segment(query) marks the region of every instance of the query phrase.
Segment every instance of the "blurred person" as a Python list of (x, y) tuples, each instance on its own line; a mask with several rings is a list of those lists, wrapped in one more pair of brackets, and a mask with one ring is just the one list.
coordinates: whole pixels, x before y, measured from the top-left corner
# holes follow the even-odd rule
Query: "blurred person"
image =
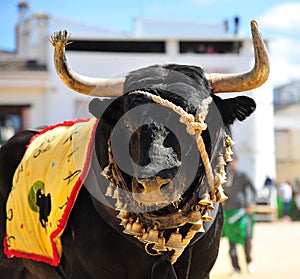
[(273, 180), (267, 175), (264, 183), (264, 187), (267, 188), (272, 188), (274, 184), (273, 185)]
[(263, 186), (263, 191), (264, 189), (267, 193), (268, 197), (268, 202), (270, 203), (273, 201), (271, 201), (273, 189), (274, 187), (274, 183), (272, 179), (267, 175)]
[(215, 49), (213, 45), (208, 45), (207, 48), (207, 52), (208, 54), (212, 54), (216, 53)]
[(229, 198), (224, 204), (224, 211), (225, 219), (223, 232), (223, 236), (227, 237), (229, 241), (229, 253), (233, 269), (232, 274), (233, 275), (241, 272), (241, 268), (239, 263), (237, 251), (237, 244), (242, 244), (245, 255), (248, 272), (254, 272), (254, 267), (251, 256), (253, 228), (255, 221), (254, 211), (253, 211), (256, 199), (256, 190), (247, 174), (238, 170), (237, 166), (238, 164), (236, 155), (234, 157), (228, 170), (227, 181), (223, 186), (225, 193)]
[(199, 44), (197, 49), (197, 53), (206, 53), (207, 51), (205, 44)]
[(293, 197), (293, 193), (291, 185), (287, 182), (284, 182), (279, 185), (279, 195), (282, 200), (283, 204), (283, 220), (287, 221), (291, 220), (290, 219), (289, 215), (291, 202)]

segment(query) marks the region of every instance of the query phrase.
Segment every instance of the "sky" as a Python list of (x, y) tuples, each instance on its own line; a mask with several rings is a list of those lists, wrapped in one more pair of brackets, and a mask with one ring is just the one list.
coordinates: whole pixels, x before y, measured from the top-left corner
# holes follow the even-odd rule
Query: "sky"
[[(257, 20), (262, 34), (270, 43), (271, 71), (275, 85), (287, 82), (300, 77), (300, 1), (286, 0), (104, 0), (86, 0), (82, 1), (70, 0), (28, 0), (30, 7), (30, 12), (35, 13), (42, 12), (56, 18), (63, 18), (72, 22), (81, 22), (87, 25), (98, 26), (110, 30), (114, 30), (129, 33), (133, 31), (134, 19), (139, 18), (183, 21), (212, 22), (222, 22), (226, 19), (231, 23), (237, 15), (240, 19), (240, 35), (251, 37), (249, 24), (252, 19)], [(15, 49), (15, 26), (17, 22), (17, 0), (0, 0), (0, 49), (12, 51)]]

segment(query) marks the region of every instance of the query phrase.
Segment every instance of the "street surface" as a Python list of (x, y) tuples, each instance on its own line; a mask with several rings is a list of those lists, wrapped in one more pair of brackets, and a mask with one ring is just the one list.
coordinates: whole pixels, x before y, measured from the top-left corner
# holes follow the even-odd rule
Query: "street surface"
[(254, 228), (253, 249), (252, 254), (255, 267), (255, 272), (251, 274), (247, 272), (242, 246), (238, 246), (239, 259), (242, 270), (241, 274), (230, 276), (232, 269), (229, 256), (228, 240), (224, 237), (221, 241), (219, 255), (216, 263), (211, 273), (211, 279), (223, 279), (227, 278), (248, 279), (300, 279), (300, 222), (274, 221), (276, 222), (257, 222)]

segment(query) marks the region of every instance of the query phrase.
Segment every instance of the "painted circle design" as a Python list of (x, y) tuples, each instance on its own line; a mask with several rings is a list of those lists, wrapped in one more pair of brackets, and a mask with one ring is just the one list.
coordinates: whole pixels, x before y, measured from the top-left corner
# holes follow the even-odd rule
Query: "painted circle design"
[(36, 204), (37, 198), (36, 194), (39, 189), (44, 190), (45, 188), (44, 182), (43, 182), (39, 180), (35, 182), (30, 189), (30, 190), (28, 194), (28, 203), (30, 208), (35, 212), (39, 212), (39, 208)]

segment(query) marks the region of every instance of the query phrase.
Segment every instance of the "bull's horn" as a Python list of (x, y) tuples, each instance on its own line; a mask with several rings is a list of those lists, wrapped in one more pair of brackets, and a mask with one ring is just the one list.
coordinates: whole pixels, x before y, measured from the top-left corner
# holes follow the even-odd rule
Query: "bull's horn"
[(88, 95), (102, 97), (115, 97), (123, 95), (124, 78), (105, 79), (99, 78), (93, 78), (81, 75), (77, 73), (68, 65), (65, 54), (65, 47), (68, 43), (69, 36), (66, 30), (54, 33), (50, 38), (50, 41), (54, 47), (54, 62), (56, 70), (60, 78), (68, 87), (77, 92)]
[(263, 40), (258, 30), (257, 22), (253, 20), (251, 22), (251, 29), (254, 49), (255, 59), (255, 64), (252, 70), (248, 72), (235, 74), (216, 74), (214, 73), (206, 75), (212, 86), (212, 93), (233, 92), (240, 92), (254, 89), (260, 86), (265, 83), (268, 78), (269, 74), (269, 60), (267, 51)]

